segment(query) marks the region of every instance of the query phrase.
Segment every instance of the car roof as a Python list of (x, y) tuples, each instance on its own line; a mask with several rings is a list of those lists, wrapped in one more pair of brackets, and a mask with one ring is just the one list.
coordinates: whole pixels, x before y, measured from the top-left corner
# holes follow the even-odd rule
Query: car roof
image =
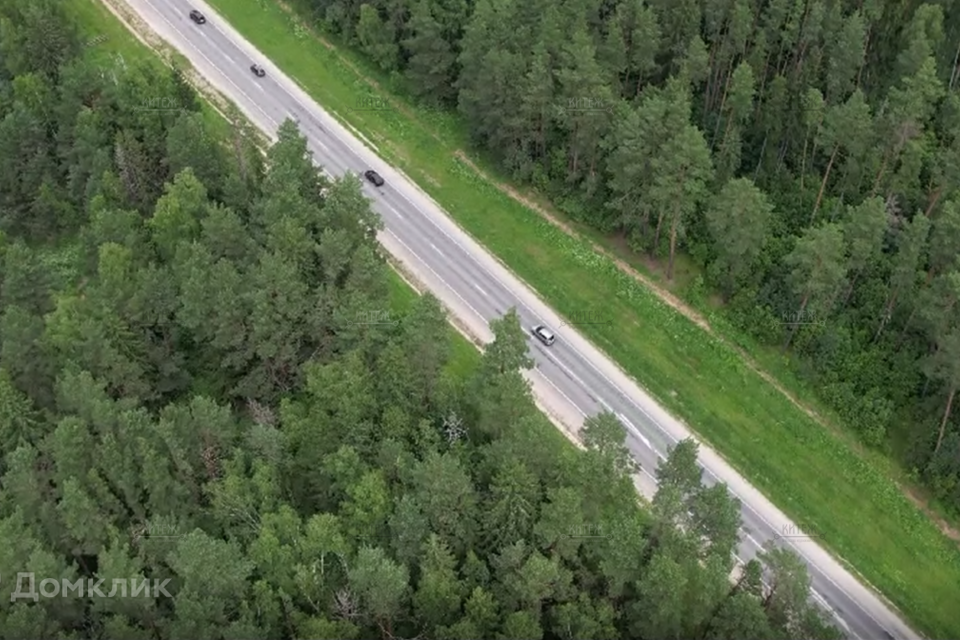
[(554, 335), (549, 329), (542, 325), (538, 326), (536, 330), (546, 337), (553, 337)]

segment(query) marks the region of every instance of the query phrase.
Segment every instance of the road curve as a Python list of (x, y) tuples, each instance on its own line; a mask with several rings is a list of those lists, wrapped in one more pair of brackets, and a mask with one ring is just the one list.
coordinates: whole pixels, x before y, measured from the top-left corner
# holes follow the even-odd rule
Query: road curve
[[(537, 368), (529, 374), (540, 406), (549, 405), (553, 415), (562, 414), (567, 424), (578, 429), (584, 417), (607, 409), (618, 415), (628, 431), (627, 443), (642, 468), (641, 488), (649, 495), (655, 486), (652, 472), (674, 444), (692, 433), (664, 410), (609, 359), (552, 310), (531, 290), (446, 216), (442, 209), (410, 180), (378, 157), (369, 142), (362, 141), (326, 112), (204, 2), (179, 0), (124, 0), (156, 33), (187, 57), (206, 80), (234, 102), (250, 120), (274, 138), (277, 127), (287, 117), (297, 120), (317, 163), (333, 176), (375, 168), (387, 181), (381, 189), (364, 182), (364, 189), (386, 225), (379, 237), (388, 252), (403, 263), (470, 331), (486, 342), (493, 339), (487, 324), (514, 306), (526, 327), (543, 323), (553, 328), (559, 339), (548, 349), (532, 338), (529, 347)], [(718, 456), (701, 443), (700, 460), (706, 483), (724, 482), (742, 504), (742, 530), (737, 556), (742, 562), (754, 557), (763, 543), (772, 539), (798, 553), (806, 561), (811, 578), (813, 599), (833, 616), (849, 638), (861, 640), (920, 639), (875, 593), (862, 585), (814, 541), (812, 532), (803, 532)], [(187, 16), (193, 7), (204, 12), (209, 22), (195, 26)], [(257, 79), (248, 68), (254, 61), (264, 67), (267, 76)]]

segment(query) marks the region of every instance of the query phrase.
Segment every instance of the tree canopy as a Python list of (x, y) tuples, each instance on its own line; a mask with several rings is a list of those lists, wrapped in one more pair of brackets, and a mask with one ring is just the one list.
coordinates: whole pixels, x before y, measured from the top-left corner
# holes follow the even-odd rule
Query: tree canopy
[[(677, 252), (685, 253), (722, 300), (720, 311), (735, 328), (768, 345), (783, 347), (797, 364), (796, 372), (868, 444), (893, 455), (949, 509), (960, 514), (960, 417), (955, 399), (960, 384), (955, 322), (929, 320), (957, 316), (945, 283), (960, 271), (957, 214), (960, 203), (960, 3), (950, 0), (886, 2), (855, 0), (629, 0), (558, 2), (543, 0), (371, 0), (361, 5), (351, 0), (298, 0), (325, 26), (407, 81), (411, 95), (460, 111), (475, 145), (498, 161), (507, 174), (544, 192), (567, 215), (602, 232), (623, 237), (634, 251), (663, 259), (667, 279), (674, 277)], [(375, 19), (382, 27), (374, 39), (367, 30)], [(393, 42), (398, 54), (382, 55)]]
[[(496, 339), (466, 374), (452, 374), (452, 338), (442, 306), (429, 294), (402, 308), (391, 306), (389, 270), (374, 237), (379, 224), (353, 175), (331, 182), (317, 169), (294, 122), (286, 121), (264, 156), (239, 118), (226, 139), (217, 138), (190, 87), (156, 61), (103, 72), (85, 56), (64, 3), (44, 0), (29, 4), (0, 2), (3, 54), (0, 76), (0, 442), (0, 574), (13, 592), (21, 574), (88, 587), (66, 597), (0, 598), (0, 637), (40, 639), (311, 638), (565, 639), (656, 638), (839, 638), (808, 600), (809, 579), (794, 556), (773, 548), (768, 553), (773, 580), (731, 583), (740, 507), (724, 486), (702, 486), (691, 440), (671, 452), (652, 508), (638, 506), (623, 427), (610, 413), (591, 418), (584, 427), (585, 452), (574, 452), (537, 411), (521, 371), (531, 365), (523, 332), (513, 310), (491, 325)], [(676, 208), (661, 215), (665, 236), (678, 241), (714, 177), (705, 136), (689, 123), (661, 137), (678, 154), (668, 167), (652, 167), (662, 198), (677, 196)], [(454, 52), (436, 44), (436, 33), (455, 42), (461, 31), (459, 8), (417, 6), (411, 77), (434, 74), (431, 56)], [(593, 135), (606, 121), (581, 113), (564, 124), (579, 141), (564, 162), (585, 176), (598, 169), (602, 153)], [(389, 64), (398, 57), (380, 35), (384, 19), (361, 10), (355, 32)], [(876, 243), (867, 211), (847, 237), (862, 272)], [(930, 285), (941, 313), (921, 319), (947, 333), (950, 271), (941, 271)], [(748, 184), (729, 188), (728, 199), (752, 206), (745, 216), (761, 222), (771, 215), (764, 199)], [(559, 54), (570, 62), (592, 48), (589, 31), (580, 31)], [(564, 76), (571, 90), (598, 79), (592, 62)], [(138, 594), (109, 590), (132, 579), (170, 586)], [(650, 15), (622, 11), (623, 29), (650, 30)], [(752, 250), (734, 244), (726, 259), (743, 266)], [(680, 183), (670, 168), (681, 164), (698, 184)], [(649, 52), (632, 51), (629, 64), (650, 67)], [(690, 100), (676, 86), (661, 101)]]

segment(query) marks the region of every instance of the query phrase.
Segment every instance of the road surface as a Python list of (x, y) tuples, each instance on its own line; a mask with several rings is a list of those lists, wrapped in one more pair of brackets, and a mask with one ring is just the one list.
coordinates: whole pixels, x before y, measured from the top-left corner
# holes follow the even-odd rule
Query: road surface
[[(531, 338), (530, 349), (537, 368), (529, 374), (539, 404), (576, 431), (585, 417), (607, 409), (618, 415), (628, 431), (628, 445), (642, 467), (641, 489), (650, 496), (655, 488), (652, 473), (671, 446), (691, 433), (658, 405), (623, 372), (584, 338), (446, 216), (442, 209), (405, 176), (385, 163), (358, 135), (338, 123), (205, 3), (180, 0), (125, 0), (155, 32), (186, 56), (205, 79), (238, 105), (253, 122), (275, 139), (276, 128), (288, 117), (298, 121), (317, 162), (334, 176), (374, 168), (387, 182), (379, 189), (364, 181), (363, 187), (386, 226), (379, 238), (387, 251), (443, 302), (458, 321), (486, 343), (493, 338), (487, 324), (514, 306), (526, 328), (545, 323), (557, 333), (557, 341), (550, 349)], [(753, 557), (765, 540), (776, 539), (806, 560), (812, 581), (812, 597), (833, 616), (851, 639), (871, 640), (920, 638), (871, 591), (864, 587), (813, 541), (814, 532), (803, 532), (712, 451), (701, 445), (700, 458), (706, 484), (724, 481), (741, 502), (743, 527), (737, 557), (743, 562)], [(193, 7), (202, 11), (209, 21), (197, 26), (187, 16)], [(255, 62), (266, 68), (266, 77), (258, 78), (248, 68)], [(369, 104), (356, 107), (382, 109), (387, 105)]]

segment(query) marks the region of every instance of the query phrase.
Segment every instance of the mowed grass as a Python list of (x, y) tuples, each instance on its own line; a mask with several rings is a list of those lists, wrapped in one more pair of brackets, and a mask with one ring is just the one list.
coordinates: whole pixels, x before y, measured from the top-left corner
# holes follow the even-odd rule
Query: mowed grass
[[(855, 454), (839, 439), (805, 415), (741, 361), (732, 349), (709, 336), (590, 248), (589, 243), (571, 238), (492, 186), (456, 157), (457, 150), (467, 148), (465, 129), (454, 114), (421, 110), (387, 88), (394, 84), (351, 50), (326, 48), (296, 19), (271, 0), (211, 0), (217, 10), (329, 111), (364, 135), (387, 161), (404, 170), (466, 229), (567, 318), (602, 316), (609, 323), (585, 325), (580, 330), (693, 429), (781, 508), (891, 600), (918, 629), (933, 638), (960, 637), (960, 617), (955, 610), (960, 598), (960, 552), (904, 495), (879, 465)], [(379, 97), (390, 101), (392, 108), (363, 109)], [(490, 176), (498, 173), (487, 164), (478, 163)]]

